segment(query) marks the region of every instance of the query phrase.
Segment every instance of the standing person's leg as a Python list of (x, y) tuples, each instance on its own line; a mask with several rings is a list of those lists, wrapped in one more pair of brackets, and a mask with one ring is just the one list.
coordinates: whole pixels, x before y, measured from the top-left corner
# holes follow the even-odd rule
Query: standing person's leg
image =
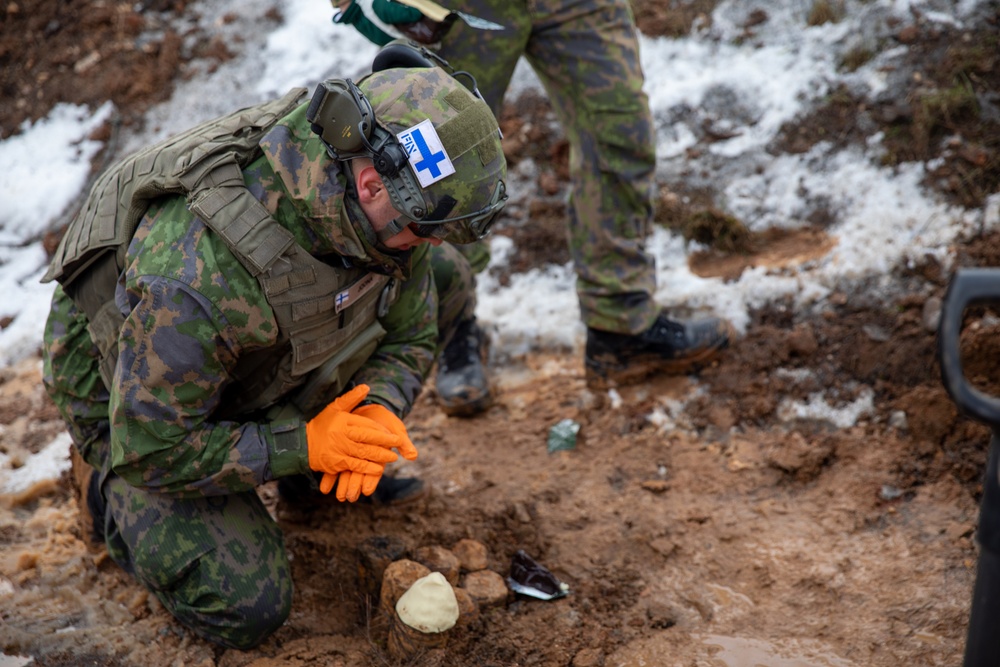
[[(462, 4), (462, 11), (504, 26), (504, 30), (485, 30), (473, 28), (458, 20), (442, 39), (437, 51), (455, 70), (468, 72), (475, 77), (478, 89), (499, 120), (503, 99), (514, 71), (527, 44), (531, 28), (530, 14), (526, 0), (470, 0)], [(485, 268), (490, 259), (487, 242), (458, 246), (459, 251), (466, 257), (477, 274)]]
[(540, 4), (548, 13), (536, 16), (526, 56), (540, 78), (570, 143), (570, 172), (572, 183), (569, 235), (569, 244), (575, 267), (582, 318), (587, 327), (634, 335), (649, 328), (660, 310), (654, 301), (655, 267), (653, 258), (645, 252), (644, 243), (652, 221), (655, 168), (655, 154), (652, 118), (645, 93), (636, 32), (627, 0), (548, 0)]
[(586, 366), (589, 383), (597, 385), (635, 381), (654, 371), (684, 373), (695, 369), (729, 344), (731, 325), (716, 318), (685, 322), (672, 320), (654, 299), (656, 288), (654, 259), (643, 248), (652, 223), (655, 182), (655, 136), (648, 99), (644, 92), (637, 29), (627, 0), (544, 0), (535, 6), (532, 35), (525, 55), (539, 76), (569, 138), (572, 186), (569, 243), (577, 275), (577, 288), (583, 321), (587, 325)]
[(476, 75), (488, 102), (498, 111), (521, 48), (541, 80), (570, 141), (573, 188), (568, 237), (577, 275), (582, 319), (587, 326), (586, 363), (589, 382), (629, 382), (657, 370), (686, 373), (706, 361), (727, 345), (732, 332), (728, 324), (715, 318), (692, 322), (670, 320), (655, 299), (655, 265), (643, 246), (652, 219), (655, 178), (655, 153), (652, 119), (643, 85), (637, 33), (628, 0), (536, 0), (532, 1), (471, 0), (464, 10), (505, 26), (503, 31), (474, 30), (459, 23), (443, 40), (441, 53), (455, 65)]
[(503, 30), (486, 30), (473, 28), (461, 21), (457, 22), (442, 39), (437, 51), (456, 70), (469, 72), (476, 78), (479, 91), (499, 119), (502, 102), (512, 76), (520, 58), (524, 53), (531, 35), (531, 8), (527, 0), (468, 0), (462, 3), (462, 12), (505, 26)]
[(497, 114), (519, 57), (524, 53), (541, 79), (570, 142), (573, 189), (569, 239), (577, 273), (582, 317), (587, 326), (624, 333), (637, 333), (649, 327), (659, 311), (652, 298), (655, 287), (655, 267), (642, 246), (652, 215), (653, 174), (655, 166), (651, 116), (645, 94), (634, 25), (627, 0), (544, 0), (540, 2), (473, 0), (462, 7), (469, 13), (505, 26), (503, 31), (474, 30), (459, 21), (442, 41), (440, 52), (454, 68), (470, 71), (477, 79), (481, 91)]

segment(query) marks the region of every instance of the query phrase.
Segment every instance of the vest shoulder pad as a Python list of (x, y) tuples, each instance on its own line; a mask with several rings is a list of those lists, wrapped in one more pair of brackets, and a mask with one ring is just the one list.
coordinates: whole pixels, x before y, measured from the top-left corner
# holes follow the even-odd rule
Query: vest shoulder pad
[(42, 282), (56, 280), (65, 285), (71, 282), (108, 251), (115, 251), (119, 271), (123, 268), (126, 250), (139, 222), (153, 200), (166, 195), (181, 194), (190, 199), (203, 190), (217, 186), (220, 173), (241, 180), (241, 170), (260, 154), (259, 142), (277, 121), (301, 104), (307, 92), (305, 88), (295, 88), (281, 98), (239, 110), (228, 115), (203, 123), (130, 155), (116, 162), (98, 177), (80, 211), (67, 227)]

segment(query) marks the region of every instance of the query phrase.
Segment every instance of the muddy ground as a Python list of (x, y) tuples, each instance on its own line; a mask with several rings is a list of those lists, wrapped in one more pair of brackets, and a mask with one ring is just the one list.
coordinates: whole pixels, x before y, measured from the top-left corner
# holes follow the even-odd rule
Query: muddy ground
[[(403, 508), (330, 504), (305, 512), (273, 502), (293, 559), (295, 606), (286, 625), (253, 652), (226, 651), (196, 638), (108, 559), (88, 553), (78, 538), (77, 509), (66, 478), (5, 500), (0, 511), (0, 650), (9, 655), (31, 656), (35, 665), (294, 667), (301, 665), (676, 665), (736, 667), (955, 665), (962, 656), (977, 554), (974, 538), (989, 429), (960, 415), (942, 388), (936, 354), (935, 317), (950, 274), (932, 260), (896, 271), (890, 292), (865, 284), (846, 286), (817, 311), (802, 313), (783, 303), (755, 313), (747, 333), (714, 365), (694, 377), (659, 377), (609, 396), (585, 388), (580, 350), (492, 359), (499, 391), (497, 404), (477, 419), (450, 419), (437, 409), (430, 386), (407, 421), (421, 458), (398, 472), (418, 474), (431, 485), (429, 496)], [(59, 0), (8, 1), (0, 34), (0, 136), (10, 136), (21, 121), (42, 118), (56, 100), (94, 103), (113, 98), (124, 123), (138, 123), (148, 106), (164, 98), (190, 58), (225, 59), (240, 48), (205, 36), (185, 40), (164, 25), (188, 9), (183, 1), (65, 3)], [(940, 157), (929, 185), (956, 202), (975, 207), (997, 189), (1000, 130), (981, 104), (928, 97), (928, 91), (952, 90), (957, 71), (983, 101), (998, 99), (997, 12), (991, 8), (968, 37), (914, 20), (886, 27), (896, 43), (908, 43), (920, 83), (894, 91), (894, 99), (855, 100), (846, 92), (784, 131), (773, 153), (803, 151), (818, 140), (863, 141), (859, 117), (887, 130), (888, 162)], [(399, 537), (409, 551), (475, 539), (487, 546), (489, 569), (506, 577), (513, 552), (523, 549), (569, 585), (570, 595), (552, 602), (511, 595), (450, 638), (449, 647), (403, 663), (387, 655), (385, 622), (366, 596), (357, 572), (357, 548), (366, 538)], [(746, 266), (790, 267), (823, 254), (836, 243), (820, 217), (804, 231), (734, 234), (706, 191), (681, 200), (684, 183), (664, 183), (659, 219), (714, 247), (690, 259), (699, 274), (735, 277)], [(515, 219), (499, 230), (518, 243), (519, 269), (566, 260), (560, 199), (565, 187), (565, 142), (544, 133), (545, 100), (525, 97), (507, 104), (503, 120), (511, 162), (531, 156), (543, 166), (529, 234)], [(16, 464), (64, 431), (40, 385), (40, 361), (34, 358), (0, 372), (0, 447)], [(980, 308), (965, 336), (966, 375), (987, 389), (996, 377), (996, 316)], [(681, 34), (711, 11), (711, 2), (645, 2), (635, 4), (645, 34)], [(819, 391), (859, 417), (851, 423), (801, 418), (789, 407)], [(1000, 264), (1000, 235), (990, 233), (963, 240), (956, 253), (962, 266)], [(566, 417), (582, 424), (576, 449), (549, 454), (545, 443), (550, 426)], [(768, 16), (760, 10), (747, 16), (747, 38)]]

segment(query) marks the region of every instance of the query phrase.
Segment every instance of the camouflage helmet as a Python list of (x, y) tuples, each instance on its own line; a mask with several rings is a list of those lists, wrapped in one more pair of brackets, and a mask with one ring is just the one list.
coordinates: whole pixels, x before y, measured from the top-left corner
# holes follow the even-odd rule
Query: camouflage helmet
[(397, 67), (374, 72), (356, 84), (371, 105), (376, 122), (397, 138), (409, 156), (407, 179), (411, 192), (418, 192), (423, 202), (407, 206), (400, 199), (407, 196), (397, 179), (382, 175), (396, 208), (411, 216), (390, 224), (389, 235), (397, 233), (413, 221), (418, 224), (412, 228), (419, 236), (432, 236), (456, 243), (470, 243), (483, 237), (506, 202), (506, 162), (501, 145), (501, 136), (496, 118), (485, 101), (440, 67)]

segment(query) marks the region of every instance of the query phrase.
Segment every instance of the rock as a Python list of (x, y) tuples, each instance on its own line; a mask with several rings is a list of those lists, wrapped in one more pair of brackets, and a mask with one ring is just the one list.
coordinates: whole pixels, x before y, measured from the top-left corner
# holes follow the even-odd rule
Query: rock
[(942, 299), (938, 297), (930, 297), (925, 302), (922, 310), (921, 317), (922, 324), (925, 330), (930, 333), (936, 332), (939, 326), (942, 308)]
[(466, 572), (474, 572), (488, 568), (488, 554), (486, 546), (478, 541), (470, 539), (461, 539), (452, 547), (452, 551), (459, 560), (460, 568)]
[(579, 651), (573, 658), (572, 663), (572, 667), (602, 667), (604, 664), (604, 654), (598, 649), (589, 648)]
[(431, 572), (440, 572), (452, 586), (458, 586), (460, 571), (460, 560), (456, 555), (446, 548), (439, 546), (424, 546), (413, 551), (411, 559), (427, 567)]
[(505, 604), (508, 593), (508, 589), (505, 580), (498, 574), (490, 570), (483, 570), (469, 573), (463, 577), (461, 587), (465, 589), (481, 609), (500, 606)]
[(792, 432), (780, 439), (766, 452), (765, 459), (769, 465), (792, 475), (799, 481), (807, 481), (815, 478), (821, 471), (824, 464), (833, 453), (833, 447), (827, 443), (819, 442), (809, 442), (800, 433)]
[(668, 557), (675, 553), (678, 547), (677, 542), (665, 537), (660, 537), (650, 541), (649, 546), (659, 553), (664, 557)]
[(814, 332), (811, 326), (807, 324), (798, 324), (789, 335), (787, 341), (788, 347), (792, 354), (807, 358), (813, 355), (818, 349), (818, 343)]
[(459, 587), (454, 590), (455, 596), (458, 603), (460, 614), (456, 627), (460, 629), (471, 625), (478, 621), (480, 617), (479, 606), (466, 589)]
[(903, 44), (910, 44), (915, 42), (920, 36), (920, 28), (914, 25), (910, 25), (899, 30), (896, 35), (896, 39)]
[(641, 483), (641, 488), (654, 493), (655, 494), (661, 494), (669, 490), (670, 486), (669, 482), (665, 480), (646, 480)]

